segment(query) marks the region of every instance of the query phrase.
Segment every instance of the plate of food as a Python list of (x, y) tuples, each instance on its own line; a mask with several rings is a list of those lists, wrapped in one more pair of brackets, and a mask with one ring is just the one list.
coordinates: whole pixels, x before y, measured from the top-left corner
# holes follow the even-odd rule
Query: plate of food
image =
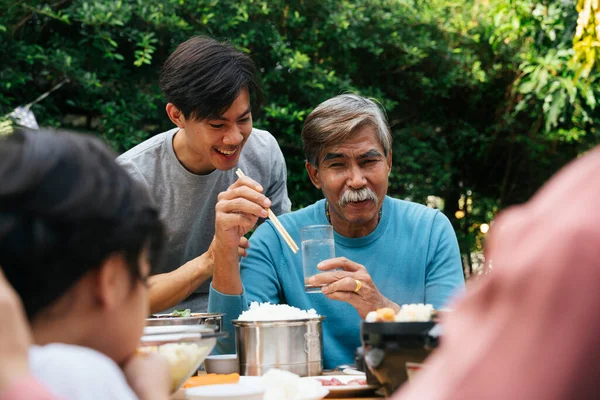
[(238, 400), (262, 400), (265, 390), (261, 377), (247, 376), (240, 376), (236, 373), (232, 374), (211, 374), (195, 376), (190, 378), (179, 392), (177, 396), (173, 396), (170, 400), (181, 400), (185, 399), (198, 400), (212, 399), (227, 400), (233, 399)]
[(206, 400), (210, 399), (227, 400), (321, 400), (329, 393), (329, 388), (324, 387), (317, 380), (307, 381), (292, 372), (276, 369), (270, 369), (263, 377), (253, 376), (240, 376), (236, 373), (232, 374), (210, 374), (191, 377), (175, 395), (170, 400)]
[(328, 375), (326, 376), (305, 377), (301, 380), (311, 380), (319, 382), (321, 385), (329, 390), (329, 397), (338, 397), (353, 396), (373, 391), (379, 388), (375, 385), (369, 385), (366, 381), (366, 376), (354, 375)]

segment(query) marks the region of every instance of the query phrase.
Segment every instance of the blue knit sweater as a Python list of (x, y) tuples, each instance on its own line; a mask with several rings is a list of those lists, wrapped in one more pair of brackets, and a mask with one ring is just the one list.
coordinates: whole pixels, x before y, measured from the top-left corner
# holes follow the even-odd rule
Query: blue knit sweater
[[(337, 257), (342, 256), (365, 266), (382, 294), (399, 305), (414, 303), (428, 303), (438, 308), (444, 305), (452, 295), (464, 288), (464, 282), (459, 251), (455, 234), (448, 219), (439, 211), (414, 203), (386, 197), (383, 204), (381, 221), (373, 232), (362, 238), (348, 238), (335, 233), (335, 253)], [(346, 303), (327, 299), (322, 293), (312, 294), (305, 293), (304, 286), (301, 253), (293, 254), (270, 221), (266, 221), (252, 235), (247, 257), (242, 260), (240, 268), (244, 291), (242, 295), (225, 295), (211, 287), (208, 311), (226, 313), (223, 329), (231, 333), (227, 339), (219, 341), (216, 351), (220, 353), (235, 353), (235, 333), (230, 321), (237, 318), (242, 311), (248, 308), (251, 301), (288, 304), (305, 310), (313, 308), (321, 315), (326, 317), (323, 323), (323, 346), (324, 368), (331, 368), (344, 363), (352, 364), (355, 349), (360, 345), (360, 318), (355, 308)], [(296, 243), (300, 243), (300, 229), (306, 225), (328, 224), (325, 212), (325, 199), (310, 206), (278, 217)]]

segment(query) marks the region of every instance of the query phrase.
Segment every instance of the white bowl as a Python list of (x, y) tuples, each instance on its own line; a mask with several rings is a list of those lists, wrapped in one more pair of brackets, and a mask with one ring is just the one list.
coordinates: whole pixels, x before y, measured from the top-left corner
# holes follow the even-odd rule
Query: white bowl
[(227, 354), (223, 355), (209, 355), (204, 361), (204, 367), (206, 372), (209, 373), (224, 374), (239, 373), (239, 360), (236, 354)]
[(191, 388), (186, 390), (186, 395), (189, 400), (206, 400), (210, 399), (227, 400), (262, 400), (265, 392), (265, 388), (262, 382), (261, 377), (241, 376), (239, 382), (234, 384), (227, 384), (207, 385)]
[(176, 392), (185, 382), (189, 377), (196, 373), (198, 368), (208, 354), (210, 354), (216, 343), (217, 337), (223, 335), (220, 333), (215, 333), (213, 328), (196, 324), (195, 326), (163, 326), (145, 327), (139, 351), (144, 352), (153, 352), (161, 354), (166, 358), (168, 363), (172, 380), (172, 392)]

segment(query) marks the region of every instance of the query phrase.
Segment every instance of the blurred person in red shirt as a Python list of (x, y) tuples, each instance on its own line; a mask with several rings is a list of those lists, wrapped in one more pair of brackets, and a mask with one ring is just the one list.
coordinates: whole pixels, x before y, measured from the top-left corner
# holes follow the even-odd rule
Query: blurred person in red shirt
[(4, 322), (0, 326), (0, 375), (0, 400), (16, 400), (25, 398), (29, 400), (52, 400), (57, 399), (40, 384), (30, 375), (28, 361), (28, 349), (31, 342), (31, 333), (28, 327), (21, 303), (17, 295), (6, 280), (0, 268), (0, 316)]
[(502, 212), (495, 222), (486, 244), (486, 260), (490, 260), (494, 272), (472, 287), (466, 296), (455, 305), (454, 311), (444, 322), (445, 335), (441, 346), (430, 358), (416, 378), (397, 392), (393, 399), (445, 399), (512, 399), (600, 399), (598, 380), (600, 368), (600, 318), (596, 311), (600, 306), (600, 212), (600, 148), (596, 148), (566, 167), (555, 176), (527, 203)]

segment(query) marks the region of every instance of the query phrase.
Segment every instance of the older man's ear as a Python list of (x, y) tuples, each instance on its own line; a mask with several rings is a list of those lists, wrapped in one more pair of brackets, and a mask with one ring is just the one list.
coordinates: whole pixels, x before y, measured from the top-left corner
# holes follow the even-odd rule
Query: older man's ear
[(307, 160), (305, 163), (305, 167), (307, 171), (309, 177), (314, 186), (318, 189), (321, 189), (321, 185), (320, 181), (318, 168), (317, 168), (309, 162)]

